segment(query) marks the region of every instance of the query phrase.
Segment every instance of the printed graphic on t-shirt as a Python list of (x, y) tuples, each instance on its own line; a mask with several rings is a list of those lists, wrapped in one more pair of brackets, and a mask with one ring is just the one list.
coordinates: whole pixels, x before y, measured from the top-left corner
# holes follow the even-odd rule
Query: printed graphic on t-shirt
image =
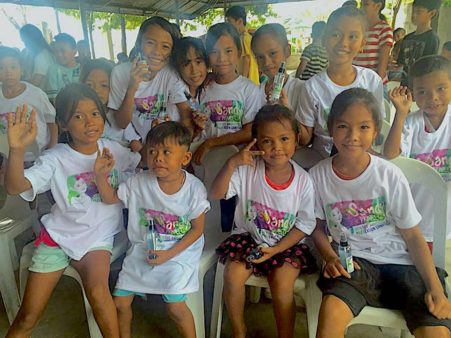
[[(7, 128), (8, 124), (7, 117), (9, 113), (15, 114), (13, 113), (15, 112), (8, 112), (4, 113), (0, 113), (0, 134), (6, 134), (7, 132)], [(27, 119), (31, 116), (32, 108), (33, 107), (29, 107), (28, 110), (27, 115)]]
[(231, 130), (236, 131), (241, 129), (242, 125), (242, 117), (244, 113), (244, 103), (240, 101), (236, 100), (219, 100), (215, 101), (211, 101), (202, 103), (201, 107), (201, 111), (207, 115), (213, 123), (216, 128), (224, 130)]
[(430, 152), (432, 153), (413, 154), (412, 153), (410, 157), (421, 161), (429, 165), (437, 171), (441, 175), (443, 179), (447, 182), (451, 181), (451, 149), (437, 149)]
[(164, 114), (165, 106), (165, 96), (162, 94), (158, 94), (156, 95), (150, 96), (142, 98), (135, 98), (134, 101), (136, 109), (139, 113), (139, 118), (143, 120), (152, 120), (158, 117), (162, 118), (161, 114)]
[(270, 239), (279, 241), (283, 237), (291, 230), (295, 222), (296, 216), (287, 212), (276, 210), (261, 203), (248, 199), (246, 209), (246, 221), (254, 223), (263, 239)]
[(181, 239), (191, 228), (191, 223), (187, 215), (180, 216), (166, 213), (157, 210), (142, 208), (138, 208), (139, 218), (139, 226), (147, 227), (151, 224), (151, 220), (153, 220), (156, 231), (160, 234), (160, 239), (163, 241), (171, 241)]
[(422, 56), (423, 56), (424, 50), (426, 44), (424, 41), (412, 40), (406, 40), (404, 41), (403, 42), (403, 49), (405, 65), (408, 67), (412, 65), (416, 60)]
[(346, 228), (351, 234), (362, 235), (373, 232), (387, 224), (385, 211), (386, 207), (385, 196), (374, 198), (376, 199), (344, 201), (328, 204), (326, 205), (325, 209), (328, 226), (334, 229)]
[[(68, 200), (70, 205), (75, 206), (86, 206), (87, 203), (92, 202), (101, 202), (101, 198), (96, 185), (94, 172), (85, 172), (67, 177), (68, 195)], [(117, 169), (113, 169), (110, 173), (108, 177), (108, 181), (111, 186), (116, 189), (118, 186), (118, 173)]]
[(321, 121), (323, 121), (323, 124), (321, 126), (325, 133), (329, 134), (327, 123), (328, 118), (330, 111), (330, 107), (326, 107), (328, 108), (323, 108), (321, 111), (322, 117)]

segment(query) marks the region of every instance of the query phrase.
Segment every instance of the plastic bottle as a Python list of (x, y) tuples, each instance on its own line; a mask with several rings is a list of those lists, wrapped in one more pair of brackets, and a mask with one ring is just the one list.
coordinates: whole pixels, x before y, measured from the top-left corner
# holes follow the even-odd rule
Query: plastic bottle
[(272, 92), (271, 93), (270, 101), (271, 103), (275, 103), (279, 100), (283, 87), (285, 76), (285, 62), (282, 62), (277, 74), (276, 75), (274, 79)]
[(347, 233), (341, 232), (340, 237), (340, 241), (338, 249), (340, 261), (342, 265), (347, 271), (348, 273), (352, 273), (354, 270), (353, 259), (351, 250), (351, 246), (348, 243), (348, 242), (346, 234)]
[[(147, 249), (147, 253), (150, 250), (158, 250), (158, 245), (159, 235), (155, 228), (153, 219), (151, 219), (150, 222), (146, 236)], [(148, 258), (151, 259), (155, 259), (157, 255), (148, 253)]]
[(268, 247), (270, 246), (265, 243), (263, 243), (253, 248), (250, 253), (246, 258), (246, 261), (250, 263), (251, 263), (255, 260), (259, 259), (263, 256), (263, 252), (261, 250), (262, 247)]

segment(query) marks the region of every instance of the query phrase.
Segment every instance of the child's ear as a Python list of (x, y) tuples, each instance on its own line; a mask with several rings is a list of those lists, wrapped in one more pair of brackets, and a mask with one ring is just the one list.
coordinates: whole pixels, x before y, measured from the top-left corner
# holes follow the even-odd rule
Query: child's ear
[(183, 166), (187, 166), (190, 162), (192, 157), (192, 152), (188, 151), (186, 151), (184, 157), (182, 161)]
[(431, 19), (435, 17), (436, 16), (438, 11), (436, 9), (429, 11), (429, 12)]
[(285, 53), (285, 57), (288, 58), (291, 56), (291, 45), (289, 42), (288, 44), (285, 48), (284, 53)]

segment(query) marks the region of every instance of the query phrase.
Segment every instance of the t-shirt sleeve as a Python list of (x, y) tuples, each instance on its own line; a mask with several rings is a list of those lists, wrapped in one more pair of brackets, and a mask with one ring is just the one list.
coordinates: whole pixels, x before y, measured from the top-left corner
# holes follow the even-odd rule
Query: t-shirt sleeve
[(403, 128), (402, 134), (401, 137), (401, 155), (407, 157), (409, 157), (411, 152), (413, 137), (413, 133), (412, 118), (408, 117), (405, 122)]
[(43, 112), (46, 123), (55, 123), (56, 112), (54, 107), (50, 102), (48, 98), (45, 93), (41, 90), (40, 91), (40, 100), (41, 108), (42, 112)]
[(58, 69), (57, 65), (53, 65), (55, 66), (50, 67), (47, 76), (48, 83), (47, 84), (47, 91), (46, 91), (48, 98), (52, 100), (57, 96), (58, 92)]
[(312, 50), (311, 45), (310, 45), (306, 47), (301, 56), (301, 60), (303, 60), (303, 59), (307, 61), (307, 62), (311, 60), (312, 56)]
[(124, 139), (129, 142), (130, 142), (134, 140), (140, 140), (141, 138), (141, 137), (136, 131), (133, 127), (131, 123), (125, 128), (124, 133)]
[(312, 169), (311, 169), (310, 173), (315, 191), (314, 195), (315, 199), (314, 206), (315, 213), (315, 217), (322, 220), (326, 220), (325, 215), (323, 207), (323, 205), (319, 191), (319, 185), (317, 175), (318, 177), (318, 170)]
[(194, 183), (195, 185), (192, 196), (190, 196), (190, 200), (191, 206), (189, 216), (188, 216), (190, 220), (196, 219), (198, 217), (202, 214), (207, 212), (210, 208), (210, 204), (207, 198), (207, 192), (203, 184), (199, 181)]
[(310, 87), (307, 81), (301, 88), (300, 96), (299, 101), (299, 107), (295, 108), (296, 115), (296, 119), (303, 124), (308, 127), (314, 127), (315, 123), (315, 112), (318, 111), (314, 101), (314, 97), (308, 92)]
[(411, 192), (408, 181), (399, 169), (398, 170), (397, 176), (392, 182), (394, 187), (388, 197), (389, 199), (387, 205), (388, 212), (397, 227), (401, 229), (409, 229), (419, 224), (421, 220), (421, 216), (418, 211), (415, 205)]
[(115, 157), (116, 164), (121, 172), (127, 171), (129, 172), (134, 170), (139, 163), (141, 159), (141, 154), (133, 152), (128, 148), (125, 147), (114, 141), (111, 141), (111, 145), (107, 145), (115, 148), (110, 149), (113, 153)]
[(47, 54), (45, 50), (42, 50), (41, 52), (37, 54), (34, 60), (34, 64), (33, 73), (39, 75), (47, 76), (49, 69), (53, 63), (48, 52)]
[(265, 103), (265, 99), (262, 94), (258, 87), (253, 84), (249, 84), (247, 88), (247, 93), (245, 93), (245, 101), (244, 112), (242, 120), (242, 125), (253, 122), (254, 119), (257, 113), (260, 109)]
[(181, 103), (187, 101), (187, 99), (184, 92), (185, 90), (185, 86), (183, 81), (179, 76), (174, 73), (172, 73), (169, 79), (169, 102), (174, 103), (174, 104)]
[(378, 74), (372, 71), (367, 72), (367, 74), (373, 77), (372, 81), (373, 85), (369, 88), (368, 88), (373, 94), (379, 104), (382, 119), (385, 119), (386, 115), (385, 109), (384, 98), (384, 93), (383, 84), (382, 80)]
[(314, 209), (315, 201), (315, 196), (314, 187), (312, 181), (306, 173), (305, 176), (301, 179), (305, 180), (301, 193), (301, 197), (300, 199), (301, 203), (299, 207), (296, 219), (295, 227), (303, 232), (308, 235), (312, 233), (315, 228), (316, 223), (315, 214), (315, 207)]
[(424, 51), (422, 56), (437, 54), (439, 48), (439, 44), (440, 44), (439, 38), (435, 32), (431, 31), (430, 37), (427, 39)]
[(111, 81), (110, 79), (111, 86), (110, 90), (108, 103), (108, 107), (115, 110), (119, 109), (125, 97), (128, 85), (130, 75), (128, 72), (126, 77), (125, 75), (125, 71), (121, 71), (121, 65), (114, 67), (111, 76)]
[(392, 47), (393, 45), (393, 31), (391, 27), (387, 24), (384, 24), (383, 28), (381, 30), (379, 38), (379, 46), (381, 47), (385, 45)]
[(243, 166), (237, 167), (234, 171), (230, 180), (228, 190), (226, 194), (225, 199), (229, 199), (239, 194), (241, 190), (242, 182), (242, 175), (244, 175)]
[(117, 195), (127, 209), (129, 206), (129, 202), (130, 194), (132, 190), (132, 187), (133, 183), (139, 178), (136, 176), (134, 176), (129, 178), (124, 182), (119, 184), (117, 191)]
[(55, 164), (56, 159), (49, 152), (44, 152), (36, 161), (34, 165), (24, 171), (25, 178), (29, 180), (31, 184), (32, 188), (20, 194), (22, 198), (28, 201), (33, 201), (36, 195), (50, 190), (51, 184), (51, 180), (53, 179), (56, 165)]
[(244, 34), (242, 38), (243, 39), (242, 48), (243, 46), (242, 56), (244, 56), (251, 55), (252, 51), (251, 50), (251, 35), (249, 34)]

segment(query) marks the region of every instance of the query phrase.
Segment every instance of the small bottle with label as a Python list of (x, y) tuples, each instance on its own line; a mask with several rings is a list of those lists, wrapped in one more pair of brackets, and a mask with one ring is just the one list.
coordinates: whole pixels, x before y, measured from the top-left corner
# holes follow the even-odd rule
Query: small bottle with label
[(354, 272), (353, 258), (352, 256), (351, 247), (348, 243), (347, 237), (345, 232), (341, 232), (340, 237), (340, 242), (338, 247), (338, 251), (341, 264), (346, 269), (348, 273), (350, 273)]
[(150, 259), (155, 259), (157, 255), (153, 254), (149, 254), (149, 250), (158, 250), (159, 234), (156, 230), (154, 224), (154, 220), (152, 219), (151, 218), (150, 223), (146, 235), (147, 251), (149, 260)]
[(280, 97), (283, 88), (285, 77), (285, 62), (282, 62), (282, 63), (274, 79), (272, 93), (271, 91), (270, 102), (273, 103), (277, 103)]

